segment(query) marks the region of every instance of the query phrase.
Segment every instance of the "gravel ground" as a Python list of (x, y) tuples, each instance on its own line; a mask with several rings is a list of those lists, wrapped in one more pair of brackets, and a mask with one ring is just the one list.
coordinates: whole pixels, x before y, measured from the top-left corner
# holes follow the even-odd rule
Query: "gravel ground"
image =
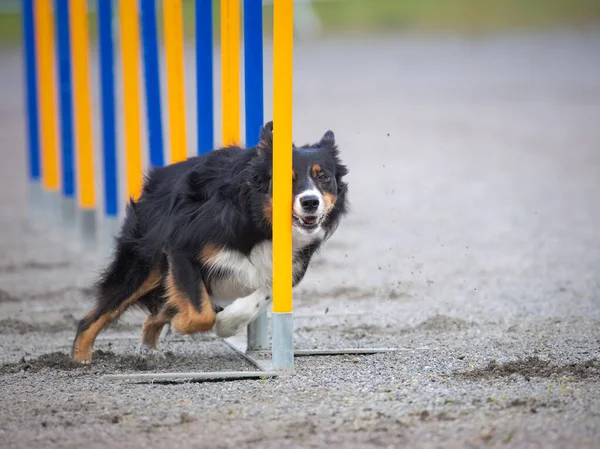
[(8, 49), (0, 53), (0, 153), (0, 435), (3, 447), (279, 447), (454, 447), (595, 448), (600, 444), (600, 101), (600, 29), (587, 34), (519, 35), (479, 38), (399, 36), (377, 39), (297, 43), (295, 84), (295, 134), (298, 142), (317, 139), (329, 127), (336, 132), (344, 160), (349, 165), (352, 212), (315, 261), (295, 295), (298, 348), (393, 346), (409, 350), (378, 355), (297, 358), (295, 376), (273, 379), (220, 382), (141, 383), (105, 380), (100, 375), (114, 372), (253, 369), (211, 334), (192, 337), (169, 335), (163, 341), (164, 361), (142, 359), (135, 354), (142, 316), (133, 312), (102, 335), (97, 344), (96, 362), (90, 367), (73, 366), (67, 356), (77, 320), (89, 307), (89, 285), (104, 256), (84, 251), (76, 237), (43, 220), (28, 221), (20, 55)]

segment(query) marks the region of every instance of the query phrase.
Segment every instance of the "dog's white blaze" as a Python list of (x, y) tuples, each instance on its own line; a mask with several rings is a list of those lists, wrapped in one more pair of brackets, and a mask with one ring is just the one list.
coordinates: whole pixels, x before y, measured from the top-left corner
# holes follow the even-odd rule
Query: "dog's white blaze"
[(310, 215), (316, 215), (321, 218), (325, 212), (325, 203), (323, 195), (320, 190), (319, 191), (311, 180), (311, 188), (304, 191), (297, 195), (294, 200), (293, 208), (295, 214), (301, 216), (306, 215), (301, 205), (302, 198), (309, 196), (315, 196), (319, 198), (319, 205), (317, 211), (316, 211)]

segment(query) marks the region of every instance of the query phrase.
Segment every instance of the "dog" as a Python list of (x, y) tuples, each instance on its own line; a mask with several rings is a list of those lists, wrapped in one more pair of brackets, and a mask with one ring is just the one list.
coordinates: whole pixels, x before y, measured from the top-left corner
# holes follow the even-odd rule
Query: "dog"
[[(234, 336), (271, 304), (272, 266), (272, 184), (273, 122), (261, 126), (259, 144), (252, 148), (228, 147), (150, 171), (145, 177), (139, 200), (130, 200), (110, 263), (100, 275), (95, 287), (95, 307), (79, 322), (72, 349), (72, 359), (84, 363), (91, 363), (95, 337), (130, 307), (139, 306), (148, 313), (142, 329), (141, 350), (156, 351), (161, 330), (167, 323), (180, 335), (214, 330), (219, 338)], [(347, 184), (343, 179), (349, 171), (341, 162), (333, 131), (327, 131), (317, 143), (297, 147), (292, 144), (293, 164), (292, 234), (293, 252), (293, 287), (303, 279), (312, 256), (335, 231), (347, 210)]]

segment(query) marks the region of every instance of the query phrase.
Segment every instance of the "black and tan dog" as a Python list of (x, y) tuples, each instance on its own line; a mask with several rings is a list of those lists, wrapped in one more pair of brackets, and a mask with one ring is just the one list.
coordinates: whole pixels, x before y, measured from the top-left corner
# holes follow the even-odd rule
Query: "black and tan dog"
[[(83, 362), (91, 362), (94, 341), (99, 333), (131, 306), (142, 306), (149, 314), (142, 329), (142, 346), (147, 349), (155, 349), (163, 326), (170, 322), (175, 331), (184, 334), (209, 331), (214, 327), (217, 335), (224, 338), (235, 334), (250, 322), (270, 304), (272, 265), (272, 121), (262, 127), (259, 145), (252, 148), (229, 147), (151, 171), (147, 176), (140, 199), (130, 202), (112, 261), (98, 282), (95, 308), (80, 321), (72, 350), (73, 359)], [(298, 284), (304, 276), (311, 258), (320, 245), (334, 232), (346, 211), (347, 184), (342, 180), (348, 170), (341, 164), (333, 133), (328, 130), (318, 143), (293, 148), (293, 205), (292, 209), (293, 243), (293, 284)]]

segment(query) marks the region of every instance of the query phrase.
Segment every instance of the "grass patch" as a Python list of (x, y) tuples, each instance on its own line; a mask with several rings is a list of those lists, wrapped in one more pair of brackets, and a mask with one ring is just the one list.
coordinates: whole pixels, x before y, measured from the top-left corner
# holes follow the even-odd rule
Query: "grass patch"
[[(464, 33), (505, 31), (535, 29), (545, 29), (559, 27), (577, 27), (596, 26), (600, 24), (600, 1), (596, 0), (398, 0), (346, 0), (338, 1), (318, 0), (313, 3), (315, 11), (321, 21), (324, 34), (358, 34), (403, 31), (437, 32), (442, 31)], [(21, 39), (21, 21), (19, 13), (0, 13), (0, 44), (18, 43)], [(186, 39), (194, 38), (194, 0), (184, 0), (184, 22)], [(273, 5), (265, 5), (263, 12), (265, 34), (269, 37), (272, 33)], [(219, 0), (213, 0), (213, 25), (215, 40), (219, 39)], [(93, 41), (96, 35), (96, 18), (93, 11), (90, 15), (90, 28)], [(162, 18), (158, 17), (158, 30), (162, 33)], [(114, 13), (118, 13), (117, 4)]]
[(0, 13), (0, 44), (13, 44), (21, 42), (21, 18), (19, 14), (10, 12), (12, 13)]
[(367, 32), (408, 30), (431, 31), (471, 32), (509, 31), (519, 29), (544, 28), (562, 26), (582, 26), (600, 23), (600, 3), (596, 0), (409, 0), (347, 0), (343, 2), (315, 2), (315, 9), (323, 22), (325, 31), (338, 32)]

